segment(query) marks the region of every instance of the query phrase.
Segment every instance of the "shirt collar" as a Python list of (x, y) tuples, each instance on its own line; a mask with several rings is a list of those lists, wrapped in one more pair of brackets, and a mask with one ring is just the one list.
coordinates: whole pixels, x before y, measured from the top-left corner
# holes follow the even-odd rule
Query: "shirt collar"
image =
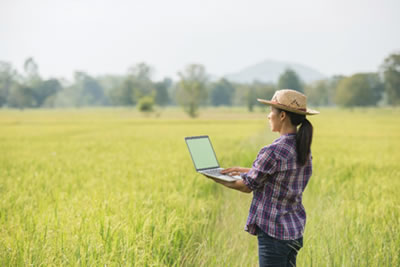
[(296, 136), (296, 133), (287, 133), (289, 134), (284, 134), (280, 136), (282, 137), (287, 137)]

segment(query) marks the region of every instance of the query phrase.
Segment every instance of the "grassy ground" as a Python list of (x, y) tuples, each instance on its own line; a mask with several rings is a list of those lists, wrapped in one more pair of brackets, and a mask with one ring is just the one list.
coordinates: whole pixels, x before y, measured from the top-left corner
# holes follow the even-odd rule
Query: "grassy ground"
[[(177, 109), (160, 110), (150, 115), (143, 115), (131, 109), (84, 109), (80, 110), (40, 110), (20, 111), (0, 110), (0, 251), (0, 266), (45, 265), (76, 265), (197, 266), (257, 266), (257, 239), (243, 231), (252, 195), (227, 190), (197, 174), (194, 169), (184, 141), (184, 136), (209, 134), (222, 166), (250, 166), (259, 149), (278, 137), (267, 128), (265, 113), (258, 111), (251, 114), (242, 109), (208, 109), (203, 111), (198, 119), (189, 119)], [(304, 194), (304, 203), (308, 216), (303, 248), (298, 257), (299, 266), (396, 266), (400, 264), (400, 212), (399, 208), (400, 172), (400, 109), (357, 109), (349, 111), (334, 109), (324, 109), (321, 115), (310, 118), (316, 130), (313, 144), (314, 174)]]

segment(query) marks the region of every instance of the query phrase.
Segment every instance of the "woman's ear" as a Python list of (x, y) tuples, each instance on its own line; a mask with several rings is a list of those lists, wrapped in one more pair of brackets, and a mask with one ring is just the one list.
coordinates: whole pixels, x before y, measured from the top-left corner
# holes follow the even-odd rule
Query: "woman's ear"
[(283, 112), (280, 112), (280, 119), (281, 121), (285, 120), (285, 119), (287, 115), (285, 111), (281, 111)]

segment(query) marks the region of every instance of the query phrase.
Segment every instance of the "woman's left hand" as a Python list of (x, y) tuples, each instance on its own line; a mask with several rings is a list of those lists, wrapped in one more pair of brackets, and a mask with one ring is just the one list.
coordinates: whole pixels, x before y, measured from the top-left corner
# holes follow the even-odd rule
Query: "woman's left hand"
[(230, 167), (232, 168), (228, 168), (221, 171), (221, 173), (226, 175), (233, 176), (240, 175), (242, 173), (248, 172), (249, 170), (248, 168), (238, 167)]

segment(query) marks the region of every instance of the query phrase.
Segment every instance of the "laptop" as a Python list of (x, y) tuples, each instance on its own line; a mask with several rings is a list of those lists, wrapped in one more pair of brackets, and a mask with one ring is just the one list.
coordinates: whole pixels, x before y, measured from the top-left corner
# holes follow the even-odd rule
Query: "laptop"
[(243, 179), (239, 176), (232, 176), (221, 174), (220, 171), (224, 169), (220, 167), (210, 140), (208, 136), (194, 136), (192, 137), (186, 137), (185, 140), (187, 145), (193, 162), (197, 172), (208, 176), (226, 181), (233, 181)]

